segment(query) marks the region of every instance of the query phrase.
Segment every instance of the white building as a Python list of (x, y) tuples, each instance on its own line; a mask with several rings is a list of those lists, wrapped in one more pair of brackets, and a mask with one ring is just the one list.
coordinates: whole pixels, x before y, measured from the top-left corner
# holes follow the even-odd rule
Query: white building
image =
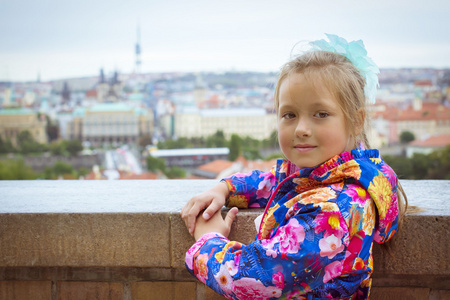
[(71, 139), (77, 139), (90, 142), (96, 145), (112, 143), (138, 143), (140, 137), (151, 136), (153, 132), (153, 114), (149, 109), (134, 107), (121, 103), (101, 103), (89, 108), (80, 108), (74, 111), (72, 121), (67, 128), (68, 133), (67, 136)]
[(427, 155), (436, 150), (444, 148), (450, 145), (450, 134), (445, 134), (441, 135), (433, 136), (423, 140), (416, 140), (407, 145), (406, 151), (407, 157), (411, 158), (415, 153), (419, 153)]
[(258, 108), (246, 109), (207, 109), (201, 110), (194, 107), (178, 108), (174, 116), (173, 131), (177, 138), (184, 137), (188, 138), (197, 137), (206, 137), (215, 134), (218, 130), (222, 130), (227, 139), (234, 133), (243, 136), (248, 136), (260, 140), (268, 138), (272, 132), (276, 129), (276, 123), (277, 121), (275, 113), (267, 113), (266, 110)]

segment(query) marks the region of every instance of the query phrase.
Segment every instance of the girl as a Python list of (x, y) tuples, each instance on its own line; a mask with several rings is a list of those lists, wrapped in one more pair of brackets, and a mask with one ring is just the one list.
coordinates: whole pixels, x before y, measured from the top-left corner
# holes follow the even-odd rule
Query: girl
[[(248, 174), (236, 174), (223, 180), (214, 188), (192, 198), (180, 213), (196, 242), (186, 253), (186, 266), (191, 273), (218, 293), (229, 299), (368, 299), (373, 268), (372, 253), (373, 241), (384, 244), (398, 231), (399, 209), (397, 194), (398, 182), (395, 173), (380, 157), (378, 150), (370, 149), (366, 135), (367, 122), (365, 96), (374, 99), (378, 81), (377, 77), (378, 69), (367, 56), (362, 41), (348, 42), (334, 35), (327, 35), (330, 41), (322, 40), (310, 43), (313, 49), (283, 65), (275, 92), (275, 103), (277, 112), (279, 144), (286, 159), (280, 160), (270, 173), (255, 171)], [(266, 207), (255, 241), (248, 245), (226, 239), (238, 209), (232, 208), (223, 221), (219, 210), (224, 204), (229, 207)], [(203, 217), (196, 218), (205, 207)]]

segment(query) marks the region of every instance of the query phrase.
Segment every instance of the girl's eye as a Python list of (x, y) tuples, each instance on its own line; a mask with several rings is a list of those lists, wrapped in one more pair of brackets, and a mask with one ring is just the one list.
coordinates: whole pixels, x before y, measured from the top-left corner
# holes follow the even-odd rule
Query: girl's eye
[(292, 113), (287, 113), (283, 114), (282, 118), (287, 119), (291, 119), (295, 117), (296, 116)]
[(317, 113), (313, 116), (320, 118), (325, 118), (329, 116), (330, 115), (326, 112), (319, 112)]

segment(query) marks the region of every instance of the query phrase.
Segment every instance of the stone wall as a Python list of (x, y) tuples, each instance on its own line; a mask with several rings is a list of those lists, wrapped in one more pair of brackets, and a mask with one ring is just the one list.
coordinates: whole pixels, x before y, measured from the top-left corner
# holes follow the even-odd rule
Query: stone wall
[[(192, 196), (214, 185), (214, 180), (176, 180), (138, 181), (0, 181), (0, 300), (9, 299), (111, 299), (130, 300), (153, 299), (224, 299), (194, 279), (184, 268), (184, 253), (194, 241), (185, 228), (179, 214), (185, 202)], [(420, 206), (424, 211), (407, 216), (403, 229), (391, 244), (392, 256), (378, 245), (374, 245), (374, 266), (372, 299), (450, 299), (450, 265), (448, 256), (450, 223), (450, 181), (403, 181), (403, 185), (412, 204)], [(240, 210), (229, 238), (247, 243), (253, 240), (255, 232), (253, 219), (263, 211), (259, 209)]]

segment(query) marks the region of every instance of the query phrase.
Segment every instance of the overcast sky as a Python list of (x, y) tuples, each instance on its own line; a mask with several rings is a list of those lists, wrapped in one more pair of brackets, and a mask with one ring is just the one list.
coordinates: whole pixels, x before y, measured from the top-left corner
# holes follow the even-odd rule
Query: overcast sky
[(116, 70), (122, 73), (129, 73), (134, 70), (135, 60), (134, 49), (137, 37), (137, 24), (141, 24), (142, 72), (179, 71), (276, 71), (289, 57), (293, 46), (300, 41), (309, 41), (324, 38), (324, 33), (334, 33), (350, 40), (363, 39), (369, 54), (380, 67), (450, 67), (450, 0), (378, 0), (374, 1), (352, 0), (250, 0), (229, 1), (209, 0), (115, 0), (102, 1), (94, 0), (0, 0), (0, 81), (36, 80), (38, 72), (42, 81), (65, 78), (97, 75), (102, 67), (108, 73)]

